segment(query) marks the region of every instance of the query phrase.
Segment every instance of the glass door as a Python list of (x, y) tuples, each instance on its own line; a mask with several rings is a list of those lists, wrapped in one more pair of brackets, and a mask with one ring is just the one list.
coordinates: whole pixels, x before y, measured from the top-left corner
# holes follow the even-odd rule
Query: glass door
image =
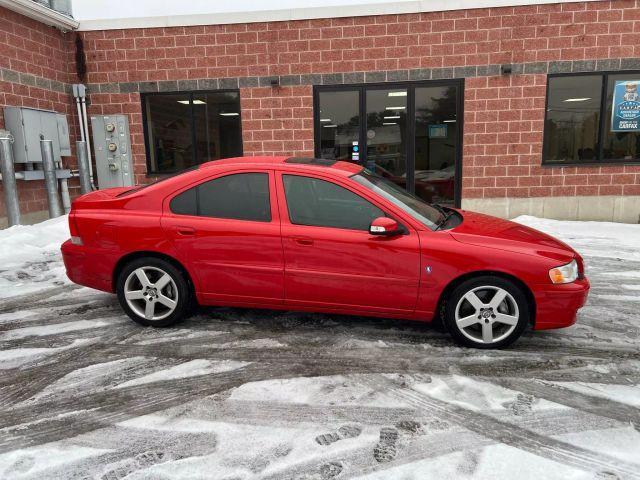
[(458, 93), (456, 84), (447, 86), (421, 87), (415, 89), (414, 180), (415, 194), (428, 202), (449, 205), (455, 205), (455, 181), (458, 150), (458, 120), (457, 115)]
[(315, 112), (315, 151), (316, 157), (350, 161), (360, 164), (391, 181), (428, 202), (449, 205), (460, 205), (460, 146), (462, 111), (462, 80), (413, 83), (316, 87), (314, 100)]
[[(321, 158), (352, 161), (359, 161), (359, 149), (355, 148), (359, 143), (361, 126), (360, 117), (360, 90), (347, 90), (345, 91), (327, 91), (319, 92), (316, 113), (318, 114), (316, 132), (316, 157)], [(354, 159), (354, 149), (356, 154)]]
[(366, 107), (365, 164), (368, 169), (392, 181), (406, 190), (408, 185), (407, 180), (407, 88), (403, 89), (367, 89), (366, 94)]

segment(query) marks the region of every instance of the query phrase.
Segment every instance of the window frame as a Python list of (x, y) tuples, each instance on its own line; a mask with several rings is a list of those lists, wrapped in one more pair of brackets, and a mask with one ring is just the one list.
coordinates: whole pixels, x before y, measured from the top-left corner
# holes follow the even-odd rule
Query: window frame
[[(226, 172), (191, 183), (187, 186), (176, 191), (166, 197), (166, 210), (170, 215), (178, 217), (186, 217), (207, 220), (236, 221), (245, 222), (254, 222), (262, 224), (272, 223), (279, 218), (274, 213), (274, 189), (273, 176), (271, 171), (250, 170), (240, 170), (238, 171)], [(199, 191), (199, 187), (207, 183), (231, 176), (245, 174), (259, 174), (266, 175), (267, 179), (267, 187), (269, 210), (269, 220), (244, 219), (238, 218), (201, 215), (199, 202), (200, 198)], [(196, 214), (187, 214), (174, 212), (171, 207), (171, 203), (179, 196), (195, 188)]]
[[(244, 155), (244, 139), (242, 129), (242, 119), (241, 96), (240, 89), (219, 89), (215, 90), (180, 90), (157, 92), (148, 92), (140, 93), (140, 97), (142, 114), (143, 132), (145, 149), (146, 169), (146, 177), (154, 177), (171, 176), (186, 170), (160, 171), (155, 171), (151, 169), (152, 164), (150, 155), (149, 134), (149, 129), (146, 104), (147, 98), (174, 95), (188, 95), (190, 100), (190, 115), (191, 137), (193, 145), (196, 145), (195, 113), (193, 106), (193, 102), (194, 96), (201, 94), (230, 93), (236, 93), (238, 96), (240, 138), (240, 156)], [(206, 162), (198, 162), (196, 150), (194, 147), (193, 152), (194, 166), (201, 165)]]
[(299, 227), (322, 228), (335, 229), (370, 234), (369, 229), (361, 229), (322, 225), (314, 225), (295, 223), (291, 217), (290, 204), (286, 191), (285, 180), (284, 176), (292, 176), (306, 178), (313, 180), (323, 181), (344, 189), (381, 211), (384, 216), (396, 220), (401, 228), (405, 228), (402, 223), (389, 213), (389, 211), (364, 196), (358, 192), (341, 183), (337, 182), (333, 179), (320, 176), (310, 175), (300, 172), (290, 172), (282, 171), (279, 176), (279, 181), (281, 186), (281, 190), (284, 197), (284, 204), (288, 223), (293, 226)]
[[(640, 76), (640, 70), (625, 70), (613, 71), (610, 70), (606, 71), (581, 72), (569, 73), (560, 73), (548, 74), (546, 84), (544, 117), (542, 150), (541, 155), (541, 166), (549, 168), (566, 167), (589, 167), (607, 165), (640, 165), (640, 157), (635, 161), (620, 159), (607, 159), (603, 158), (604, 145), (603, 143), (607, 119), (607, 97), (608, 93), (607, 88), (609, 76), (624, 75), (632, 75), (636, 74)], [(600, 116), (598, 124), (598, 130), (596, 148), (598, 158), (594, 161), (579, 162), (574, 161), (570, 162), (557, 162), (546, 160), (545, 155), (548, 138), (546, 130), (549, 96), (550, 79), (559, 77), (564, 78), (581, 76), (600, 76), (602, 81), (600, 93), (601, 97), (600, 102)]]

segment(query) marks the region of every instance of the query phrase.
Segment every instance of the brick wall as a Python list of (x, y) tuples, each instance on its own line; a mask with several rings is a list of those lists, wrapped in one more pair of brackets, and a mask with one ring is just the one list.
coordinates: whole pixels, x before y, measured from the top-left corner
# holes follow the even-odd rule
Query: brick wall
[[(59, 31), (4, 8), (0, 7), (0, 128), (4, 128), (3, 107), (8, 106), (21, 106), (54, 110), (67, 115), (70, 126), (72, 146), (76, 140), (75, 132), (79, 132), (72, 97), (68, 92), (69, 84), (75, 81), (73, 72), (74, 64), (74, 48), (72, 35), (64, 35)], [(22, 214), (47, 210), (45, 183), (38, 181), (18, 181), (18, 190)], [(0, 182), (0, 218), (6, 215), (2, 186)], [(72, 178), (69, 186), (71, 195), (76, 195), (80, 192), (77, 182)], [(65, 166), (75, 168), (75, 159), (65, 159)], [(22, 166), (16, 166), (16, 170), (20, 170)]]
[[(640, 69), (640, 3), (625, 1), (584, 2), (414, 14), (260, 23), (84, 32), (94, 113), (130, 113), (132, 117), (134, 159), (139, 181), (146, 181), (145, 153), (138, 92), (240, 86), (245, 154), (309, 154), (313, 153), (312, 85), (319, 84), (466, 77), (463, 164), (463, 198), (623, 194), (640, 195), (640, 166), (564, 167), (540, 167), (547, 72)], [(514, 63), (514, 75), (499, 75), (499, 64)], [(268, 87), (270, 76), (280, 76), (281, 88)]]

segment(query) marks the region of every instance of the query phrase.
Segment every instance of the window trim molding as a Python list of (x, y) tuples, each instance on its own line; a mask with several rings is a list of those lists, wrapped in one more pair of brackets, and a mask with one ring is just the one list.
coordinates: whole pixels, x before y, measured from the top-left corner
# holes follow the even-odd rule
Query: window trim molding
[[(240, 129), (240, 156), (244, 156), (244, 140), (242, 128), (242, 119), (241, 96), (240, 89), (232, 88), (234, 89), (196, 90), (180, 90), (157, 92), (150, 92), (140, 93), (144, 142), (145, 149), (146, 177), (160, 177), (168, 175), (173, 175), (181, 173), (187, 169), (179, 170), (157, 172), (151, 169), (151, 161), (149, 139), (149, 129), (146, 105), (147, 98), (154, 97), (176, 95), (189, 95), (192, 101), (194, 95), (202, 94), (221, 93), (237, 93), (240, 118), (239, 131)], [(195, 121), (194, 111), (191, 107), (190, 117), (191, 117), (192, 140), (195, 146), (195, 131), (194, 127)], [(193, 165), (201, 165), (205, 162), (200, 162)]]
[[(640, 70), (604, 70), (598, 71), (548, 74), (545, 93), (545, 100), (542, 147), (541, 158), (541, 167), (546, 168), (573, 167), (590, 167), (611, 166), (640, 165), (640, 157), (634, 161), (622, 159), (603, 159), (603, 154), (604, 146), (603, 142), (607, 118), (607, 87), (609, 75), (617, 75), (640, 74)], [(595, 161), (582, 162), (556, 162), (545, 160), (545, 153), (548, 140), (546, 130), (549, 95), (550, 78), (557, 78), (578, 77), (581, 76), (600, 76), (602, 80), (601, 87), (600, 117), (598, 122), (597, 143), (597, 158)]]

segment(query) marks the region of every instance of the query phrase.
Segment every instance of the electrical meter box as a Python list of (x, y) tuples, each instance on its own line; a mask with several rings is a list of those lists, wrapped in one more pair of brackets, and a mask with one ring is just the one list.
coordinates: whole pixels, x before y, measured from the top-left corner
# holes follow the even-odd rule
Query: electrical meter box
[(66, 116), (53, 111), (35, 109), (23, 107), (4, 107), (5, 128), (10, 131), (14, 138), (13, 151), (15, 163), (42, 163), (40, 139), (52, 140), (53, 146), (54, 160), (58, 161), (64, 156), (71, 156), (69, 129)]
[(130, 140), (130, 135), (128, 118), (123, 115), (109, 115), (105, 116), (91, 116), (91, 122), (95, 155), (97, 180), (99, 189), (133, 186), (134, 182)]

